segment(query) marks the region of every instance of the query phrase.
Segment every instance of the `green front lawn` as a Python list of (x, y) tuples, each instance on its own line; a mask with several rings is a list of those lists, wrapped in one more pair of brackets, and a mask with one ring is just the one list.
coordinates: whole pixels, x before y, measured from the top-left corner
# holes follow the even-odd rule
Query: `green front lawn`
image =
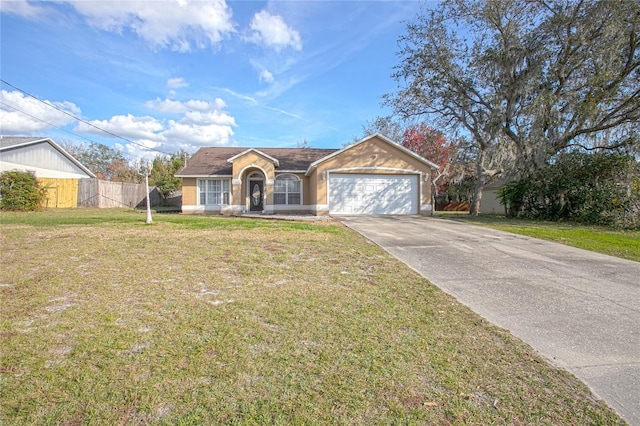
[(640, 230), (619, 230), (610, 228), (576, 224), (565, 222), (550, 222), (507, 218), (503, 216), (491, 215), (470, 216), (466, 213), (452, 212), (439, 212), (437, 217), (447, 219), (462, 221), (476, 225), (485, 226), (500, 230), (556, 242), (600, 253), (640, 262)]
[(503, 330), (491, 325), (375, 245), (336, 222), (306, 223), (155, 214), (153, 224), (144, 224), (145, 213), (122, 210), (77, 210), (0, 214), (0, 307), (0, 372), (0, 423), (9, 425), (242, 424), (554, 424), (623, 424), (622, 420), (590, 393), (586, 386), (566, 372), (554, 368), (529, 347)]

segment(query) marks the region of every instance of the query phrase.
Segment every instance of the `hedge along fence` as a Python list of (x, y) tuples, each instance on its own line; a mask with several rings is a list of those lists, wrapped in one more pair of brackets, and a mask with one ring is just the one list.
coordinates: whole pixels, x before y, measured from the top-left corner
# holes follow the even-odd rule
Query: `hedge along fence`
[[(105, 181), (97, 179), (82, 179), (79, 181), (78, 194), (78, 206), (89, 207), (112, 208), (131, 207), (129, 208), (142, 207), (146, 205), (146, 189), (144, 184)], [(150, 201), (152, 206), (160, 205), (161, 200), (161, 196), (155, 187), (150, 187)]]

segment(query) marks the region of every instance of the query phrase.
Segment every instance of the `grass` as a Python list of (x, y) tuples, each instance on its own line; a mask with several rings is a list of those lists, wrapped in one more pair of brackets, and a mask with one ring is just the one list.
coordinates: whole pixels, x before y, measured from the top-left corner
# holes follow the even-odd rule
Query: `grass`
[(524, 425), (623, 424), (622, 420), (573, 376), (550, 365), (532, 349), (502, 329), (491, 325), (372, 243), (339, 224), (327, 222), (317, 224), (210, 217), (155, 215), (153, 224), (144, 224), (144, 214), (129, 211), (68, 210), (37, 213), (2, 213), (0, 217), (0, 260), (1, 346), (0, 423), (16, 425), (235, 424), (495, 424)]
[(532, 237), (556, 242), (575, 247), (600, 253), (635, 261), (640, 263), (640, 230), (619, 230), (611, 228), (585, 225), (566, 222), (550, 222), (509, 218), (497, 215), (488, 215), (470, 216), (466, 213), (452, 212), (438, 212), (439, 217), (452, 220), (460, 221)]

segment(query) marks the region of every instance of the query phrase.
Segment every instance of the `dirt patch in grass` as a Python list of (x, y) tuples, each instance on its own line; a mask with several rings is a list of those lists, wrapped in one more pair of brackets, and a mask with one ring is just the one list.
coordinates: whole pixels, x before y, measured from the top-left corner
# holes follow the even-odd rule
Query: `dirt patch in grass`
[(553, 368), (528, 346), (485, 321), (371, 243), (340, 225), (242, 222), (218, 218), (158, 217), (152, 226), (143, 225), (127, 216), (86, 223), (56, 225), (13, 223), (0, 225), (3, 252), (0, 267), (2, 316), (0, 322), (2, 387), (0, 420), (7, 424), (386, 424), (623, 424), (621, 420), (570, 374)]

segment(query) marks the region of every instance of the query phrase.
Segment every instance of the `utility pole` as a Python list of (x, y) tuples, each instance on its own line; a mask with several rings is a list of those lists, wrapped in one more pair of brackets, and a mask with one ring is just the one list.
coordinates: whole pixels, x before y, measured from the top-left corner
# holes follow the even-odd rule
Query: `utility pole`
[(148, 159), (147, 162), (147, 166), (142, 166), (139, 158), (136, 161), (136, 168), (139, 174), (145, 176), (146, 200), (146, 224), (152, 223), (152, 218), (151, 213), (150, 202), (149, 189), (148, 178), (153, 166), (152, 160)]

